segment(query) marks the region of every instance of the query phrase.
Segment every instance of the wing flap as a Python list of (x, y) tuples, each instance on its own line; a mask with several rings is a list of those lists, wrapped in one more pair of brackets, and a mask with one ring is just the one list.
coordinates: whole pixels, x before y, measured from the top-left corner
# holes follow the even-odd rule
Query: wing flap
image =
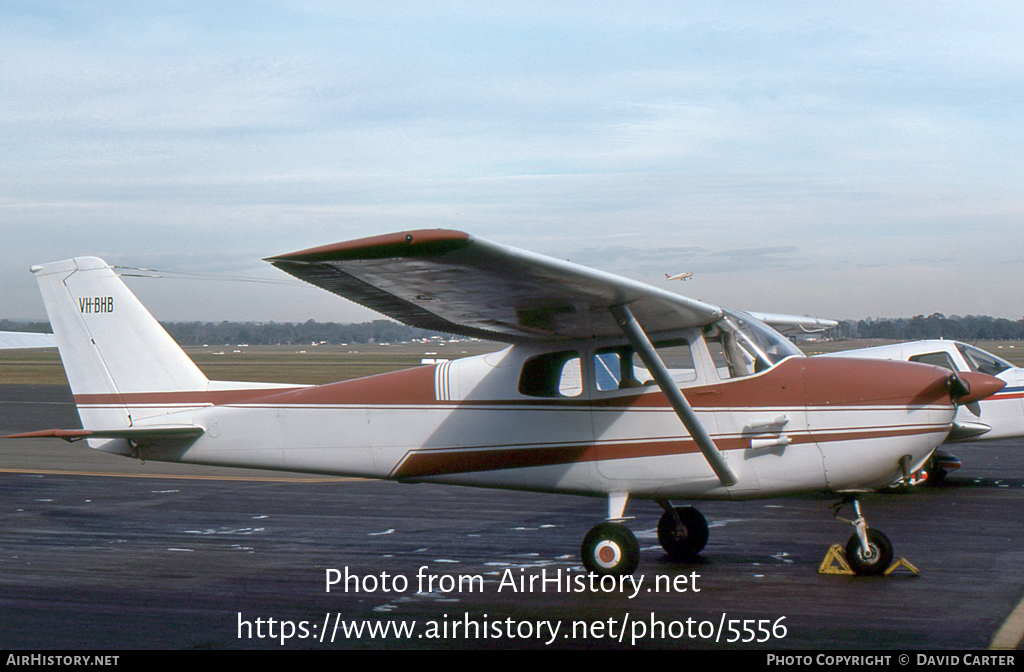
[(396, 233), (335, 244), (269, 258), (270, 263), (290, 274), (412, 326), (498, 341), (512, 342), (621, 336), (621, 331), (609, 311), (612, 306), (627, 304), (649, 334), (708, 324), (722, 317), (722, 309), (635, 281), (557, 259), (494, 243), (458, 231), (425, 230)]

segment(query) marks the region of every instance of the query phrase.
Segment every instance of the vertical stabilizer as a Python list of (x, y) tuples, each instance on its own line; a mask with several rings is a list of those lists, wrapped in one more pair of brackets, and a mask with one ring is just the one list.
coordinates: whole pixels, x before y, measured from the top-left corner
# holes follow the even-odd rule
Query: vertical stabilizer
[(103, 260), (93, 257), (81, 257), (33, 267), (44, 301), (67, 377), (79, 408), (83, 425), (89, 428), (114, 428), (131, 426), (132, 418), (128, 396), (143, 393), (202, 391), (207, 389), (207, 378), (138, 300)]

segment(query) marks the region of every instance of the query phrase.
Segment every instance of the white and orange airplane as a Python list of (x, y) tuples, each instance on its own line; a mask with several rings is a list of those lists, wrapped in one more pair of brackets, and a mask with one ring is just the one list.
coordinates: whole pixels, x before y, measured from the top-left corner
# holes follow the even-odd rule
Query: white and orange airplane
[(708, 523), (695, 508), (671, 505), (670, 500), (742, 500), (808, 492), (832, 492), (856, 513), (846, 553), (858, 573), (881, 573), (894, 557), (890, 541), (865, 521), (856, 494), (886, 486), (920, 467), (949, 433), (957, 407), (996, 392), (1003, 382), (974, 372), (954, 376), (939, 367), (902, 362), (805, 357), (783, 336), (747, 313), (727, 310), (628, 279), (447, 230), (421, 230), (365, 238), (268, 258), (279, 269), (410, 325), (511, 344), (499, 352), (327, 385), (309, 386), (210, 381), (204, 376), (102, 259), (83, 257), (33, 267), (84, 427), (21, 434), (87, 440), (91, 448), (136, 458), (596, 496), (608, 500), (607, 519), (586, 533), (580, 552), (586, 568), (600, 574), (630, 574), (640, 561), (638, 540), (623, 522), (628, 499), (654, 500), (665, 510), (658, 525), (658, 540), (671, 557), (685, 559), (700, 553), (708, 539)]

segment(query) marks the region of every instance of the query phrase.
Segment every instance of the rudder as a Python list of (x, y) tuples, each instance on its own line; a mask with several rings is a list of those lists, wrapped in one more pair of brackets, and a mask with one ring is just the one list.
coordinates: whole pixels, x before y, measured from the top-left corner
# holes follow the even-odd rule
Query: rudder
[(31, 268), (40, 288), (66, 374), (84, 426), (96, 428), (130, 427), (133, 420), (124, 396), (140, 393), (202, 391), (207, 389), (208, 379), (103, 260), (93, 257), (80, 257)]

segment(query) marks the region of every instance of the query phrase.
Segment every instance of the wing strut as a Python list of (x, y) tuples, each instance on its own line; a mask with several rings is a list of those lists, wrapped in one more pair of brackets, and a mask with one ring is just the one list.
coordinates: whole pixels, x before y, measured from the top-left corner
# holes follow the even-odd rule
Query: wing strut
[(626, 305), (618, 305), (610, 308), (612, 315), (668, 400), (722, 484), (727, 487), (737, 484), (737, 479), (713, 441), (700, 422), (640, 325)]

